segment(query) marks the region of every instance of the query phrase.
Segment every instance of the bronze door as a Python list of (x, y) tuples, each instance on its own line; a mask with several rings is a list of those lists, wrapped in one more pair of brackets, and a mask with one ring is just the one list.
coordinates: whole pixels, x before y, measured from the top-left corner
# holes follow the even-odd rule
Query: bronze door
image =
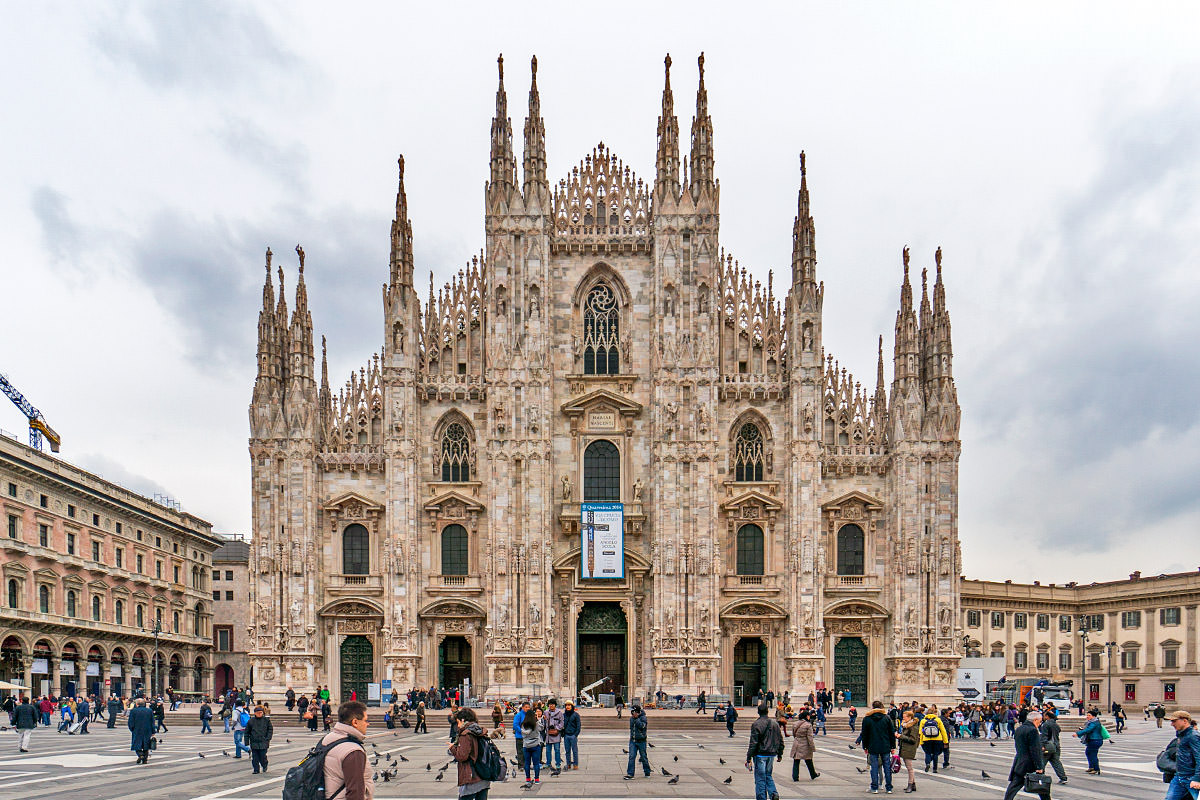
[(367, 698), (367, 684), (373, 682), (373, 646), (367, 638), (362, 636), (348, 636), (342, 644), (340, 652), (341, 696), (343, 701), (348, 701), (353, 690), (358, 700), (365, 703)]
[(843, 691), (850, 693), (849, 700), (854, 706), (867, 706), (868, 647), (859, 637), (849, 637), (839, 640), (834, 649), (834, 692)]

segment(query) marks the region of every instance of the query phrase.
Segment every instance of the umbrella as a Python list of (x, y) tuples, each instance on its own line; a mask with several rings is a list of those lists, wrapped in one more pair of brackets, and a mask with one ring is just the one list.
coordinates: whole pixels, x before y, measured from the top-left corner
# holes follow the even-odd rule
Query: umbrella
[(0, 681), (0, 690), (26, 690), (27, 687), (1, 680)]

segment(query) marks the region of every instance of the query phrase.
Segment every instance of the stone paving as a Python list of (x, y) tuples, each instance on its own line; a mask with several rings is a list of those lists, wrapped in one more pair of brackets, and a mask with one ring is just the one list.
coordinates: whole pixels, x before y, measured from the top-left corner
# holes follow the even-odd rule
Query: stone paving
[[(127, 730), (95, 727), (91, 735), (69, 737), (44, 728), (34, 733), (31, 753), (18, 756), (13, 732), (0, 733), (0, 799), (37, 798), (121, 798), (125, 800), (236, 800), (280, 797), (283, 775), (310, 746), (314, 735), (281, 725), (270, 752), (271, 770), (265, 775), (253, 776), (248, 758), (236, 761), (221, 754), (232, 751), (232, 734), (198, 735), (198, 723), (175, 722), (147, 767), (134, 766)], [(686, 799), (753, 798), (753, 780), (743, 765), (749, 723), (744, 716), (734, 740), (717, 724), (709, 731), (671, 731), (670, 717), (657, 718), (650, 712), (653, 776), (624, 782), (626, 735), (616, 730), (585, 730), (581, 740), (581, 769), (553, 777), (526, 791), (518, 779), (493, 787), (491, 797), (590, 798), (639, 798)], [(1101, 750), (1103, 777), (1086, 776), (1082, 749), (1072, 741), (1064, 741), (1070, 784), (1053, 788), (1055, 798), (1161, 799), (1166, 790), (1152, 761), (1174, 732), (1135, 720), (1128, 733), (1114, 739)], [(951, 769), (936, 776), (918, 772), (918, 797), (951, 800), (1001, 797), (1012, 756), (1011, 742), (952, 742)], [(435, 780), (438, 768), (446, 762), (446, 739), (441, 729), (420, 737), (403, 730), (394, 735), (380, 726), (369, 738), (380, 754), (406, 755), (395, 780), (377, 784), (376, 797), (455, 798), (452, 769), (441, 783)], [(869, 783), (862, 752), (850, 748), (854, 738), (845, 731), (819, 738), (815, 762), (822, 777), (810, 782), (801, 766), (801, 781), (790, 781), (790, 758), (776, 765), (775, 775), (781, 798), (842, 798), (863, 796)], [(662, 768), (681, 777), (673, 786), (661, 772)], [(501, 740), (502, 752), (513, 754), (512, 739)], [(900, 795), (905, 780), (898, 774), (894, 793)]]

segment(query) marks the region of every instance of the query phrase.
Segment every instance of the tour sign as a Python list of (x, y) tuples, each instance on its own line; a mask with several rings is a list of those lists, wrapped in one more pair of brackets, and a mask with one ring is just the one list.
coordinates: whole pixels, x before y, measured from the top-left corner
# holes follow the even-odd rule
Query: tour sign
[(581, 577), (587, 579), (624, 579), (623, 536), (623, 503), (581, 503)]

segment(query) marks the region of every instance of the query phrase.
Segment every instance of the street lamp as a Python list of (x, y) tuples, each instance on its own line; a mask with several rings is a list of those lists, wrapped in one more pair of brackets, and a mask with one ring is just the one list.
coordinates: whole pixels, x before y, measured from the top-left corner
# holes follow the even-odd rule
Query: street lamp
[[(153, 630), (148, 632), (153, 634), (155, 639), (154, 652), (154, 661), (152, 669), (152, 678), (151, 695), (153, 696), (157, 691), (158, 680), (159, 648), (159, 635), (161, 632), (161, 621), (156, 618)], [(148, 633), (144, 627), (141, 632)]]
[(1080, 698), (1081, 702), (1086, 703), (1090, 698), (1085, 699), (1084, 695), (1087, 690), (1086, 677), (1087, 645), (1090, 632), (1087, 625), (1087, 617), (1083, 615), (1078, 616), (1079, 628), (1079, 634), (1081, 638), (1081, 677)]
[(1113, 706), (1111, 680), (1112, 682), (1112, 673), (1113, 665), (1112, 661), (1114, 652), (1118, 647), (1117, 643), (1113, 641), (1105, 642), (1105, 646), (1107, 654), (1108, 675), (1107, 680), (1107, 691), (1110, 711)]

